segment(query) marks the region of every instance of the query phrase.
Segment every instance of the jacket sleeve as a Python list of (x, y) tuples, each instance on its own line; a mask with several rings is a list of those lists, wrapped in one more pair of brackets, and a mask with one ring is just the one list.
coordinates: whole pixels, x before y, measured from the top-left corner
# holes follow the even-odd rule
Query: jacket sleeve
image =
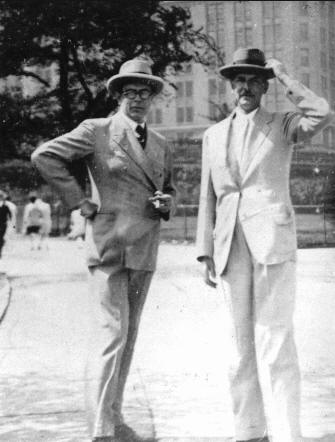
[(95, 141), (94, 124), (87, 119), (76, 128), (70, 132), (45, 143), (38, 147), (33, 153), (31, 158), (33, 163), (39, 171), (42, 176), (60, 195), (63, 200), (70, 209), (77, 208), (81, 201), (85, 196), (82, 189), (70, 170), (70, 166), (73, 161), (87, 157), (94, 151)]
[(202, 155), (202, 164), (201, 179), (200, 196), (198, 217), (197, 230), (197, 260), (202, 261), (204, 257), (213, 257), (214, 249), (213, 231), (215, 226), (216, 200), (216, 195), (213, 186), (210, 167), (208, 133), (205, 133), (203, 138)]
[(164, 173), (163, 193), (172, 195), (172, 206), (170, 212), (165, 214), (161, 213), (161, 218), (167, 221), (170, 219), (170, 216), (173, 216), (176, 210), (176, 190), (175, 186), (173, 182), (173, 162), (171, 149), (169, 144), (167, 143), (165, 152)]
[(320, 131), (333, 122), (334, 118), (334, 114), (331, 110), (328, 103), (324, 98), (320, 97), (297, 80), (293, 80), (287, 74), (280, 80), (286, 89), (286, 95), (289, 99), (297, 108), (297, 112), (289, 112), (284, 116), (283, 123), (283, 131), (286, 141), (295, 143), (305, 141), (311, 138)]

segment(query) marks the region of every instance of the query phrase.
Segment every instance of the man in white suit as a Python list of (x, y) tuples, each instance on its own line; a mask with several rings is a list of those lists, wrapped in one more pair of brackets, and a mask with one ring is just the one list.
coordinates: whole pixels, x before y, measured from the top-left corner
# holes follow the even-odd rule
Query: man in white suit
[[(123, 393), (132, 357), (141, 315), (156, 263), (161, 218), (168, 219), (175, 190), (172, 184), (172, 166), (170, 149), (165, 138), (148, 128), (145, 121), (154, 96), (161, 92), (163, 85), (162, 79), (153, 75), (149, 64), (142, 59), (132, 59), (122, 65), (119, 74), (113, 76), (107, 83), (108, 90), (119, 99), (119, 112), (112, 117), (86, 120), (71, 132), (48, 142), (41, 146), (33, 153), (32, 160), (48, 182), (58, 190), (71, 210), (80, 208), (81, 214), (87, 218), (85, 240), (88, 246), (88, 262), (91, 280), (91, 290), (92, 344), (87, 371), (87, 405), (92, 441), (108, 442), (129, 439), (129, 432), (123, 423), (121, 411)], [(91, 180), (93, 198), (86, 198), (80, 186), (70, 171), (70, 163), (77, 158), (85, 159)]]
[[(271, 430), (274, 442), (296, 442), (301, 440), (299, 421), (300, 379), (296, 348), (293, 333), (293, 317), (295, 298), (296, 252), (296, 236), (294, 214), (289, 193), (289, 178), (292, 147), (295, 143), (309, 139), (331, 122), (332, 116), (327, 102), (288, 75), (282, 63), (276, 60), (266, 62), (262, 50), (250, 48), (241, 48), (234, 52), (233, 63), (220, 68), (221, 75), (230, 81), (237, 105), (230, 116), (206, 130), (203, 139), (201, 190), (197, 234), (198, 260), (205, 263), (205, 281), (211, 286), (217, 285), (225, 300), (227, 335), (231, 350), (229, 354), (229, 378), (235, 422), (236, 440), (241, 441), (267, 441)], [(268, 80), (275, 77), (285, 87), (287, 96), (296, 106), (296, 112), (272, 113), (262, 107), (261, 100), (268, 88)]]

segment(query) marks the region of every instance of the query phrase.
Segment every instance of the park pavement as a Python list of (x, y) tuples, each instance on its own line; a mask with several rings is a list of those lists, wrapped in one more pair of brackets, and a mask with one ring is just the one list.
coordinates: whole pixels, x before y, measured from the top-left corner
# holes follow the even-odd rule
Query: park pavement
[[(49, 250), (30, 251), (28, 240), (18, 237), (8, 241), (0, 267), (0, 352), (0, 442), (88, 442), (83, 405), (83, 369), (88, 335), (87, 331), (88, 305), (84, 249), (78, 244), (62, 238), (52, 238), (49, 242)], [(202, 269), (195, 259), (196, 254), (194, 243), (161, 243), (157, 270), (146, 303), (134, 358), (125, 395), (124, 412), (126, 421), (143, 440), (227, 442), (233, 440), (233, 426), (226, 377), (226, 362), (229, 355), (223, 344), (222, 300), (214, 290), (204, 285), (201, 276)], [(302, 374), (302, 423), (304, 442), (335, 442), (335, 320), (335, 249), (305, 249), (298, 252), (298, 293), (295, 319), (297, 343)]]

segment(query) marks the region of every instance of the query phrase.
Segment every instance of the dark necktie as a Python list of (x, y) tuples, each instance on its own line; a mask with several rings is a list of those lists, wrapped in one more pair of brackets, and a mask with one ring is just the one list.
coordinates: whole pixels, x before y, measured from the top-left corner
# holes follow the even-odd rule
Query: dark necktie
[(136, 131), (139, 135), (138, 140), (140, 143), (143, 149), (145, 148), (146, 140), (147, 136), (146, 131), (146, 127), (147, 126), (143, 127), (137, 124)]

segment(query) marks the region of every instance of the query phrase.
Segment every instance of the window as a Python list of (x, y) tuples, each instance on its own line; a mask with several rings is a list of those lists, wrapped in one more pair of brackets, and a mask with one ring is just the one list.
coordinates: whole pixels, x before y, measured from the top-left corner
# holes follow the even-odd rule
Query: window
[(308, 40), (309, 36), (309, 34), (308, 23), (300, 23), (299, 28), (299, 37), (300, 41), (304, 41)]
[(301, 66), (309, 66), (309, 50), (305, 48), (302, 48), (300, 52), (301, 56), (300, 62), (301, 64)]
[(324, 71), (327, 67), (327, 62), (326, 53), (322, 52), (321, 51), (320, 57), (320, 61), (322, 69), (324, 69)]
[(244, 31), (242, 27), (238, 27), (240, 28), (235, 29), (235, 46), (237, 47), (241, 47), (245, 46), (245, 40)]
[(322, 27), (321, 29), (320, 27), (320, 38), (321, 44), (326, 44), (326, 29)]
[(273, 28), (272, 24), (267, 24), (263, 26), (263, 35), (264, 41), (266, 45), (272, 45), (273, 43)]
[(251, 10), (252, 6), (251, 7), (250, 2), (243, 2), (245, 18), (245, 20), (251, 20), (252, 16), (252, 8)]
[(280, 41), (282, 37), (282, 25), (280, 24), (275, 24), (275, 39), (276, 43), (280, 42)]
[(300, 16), (306, 16), (308, 15), (309, 5), (308, 7), (308, 2), (304, 1), (299, 1), (298, 4), (299, 8), (299, 12)]
[(209, 5), (207, 8), (207, 31), (208, 33), (212, 33), (215, 32), (216, 18), (216, 10), (215, 5)]
[(153, 112), (151, 111), (150, 110), (147, 116), (147, 122), (148, 124), (152, 124), (153, 122)]
[(325, 1), (320, 1), (319, 3), (320, 13), (320, 17), (324, 19), (327, 17), (327, 6)]
[(253, 41), (252, 36), (252, 31), (253, 31), (251, 26), (247, 26), (245, 29), (245, 37), (246, 45), (248, 46), (252, 46), (253, 43), (251, 42)]
[(222, 48), (224, 45), (225, 39), (224, 30), (222, 29), (223, 30), (219, 30), (217, 36), (217, 41), (219, 48)]
[(271, 1), (264, 1), (262, 2), (263, 10), (263, 14), (264, 18), (272, 18), (273, 12), (273, 2)]
[(276, 18), (281, 17), (282, 13), (282, 5), (280, 1), (275, 1), (273, 2), (274, 8), (274, 15)]
[(242, 2), (238, 1), (239, 2), (234, 2), (234, 7), (235, 23), (236, 21), (243, 22), (244, 20), (244, 10), (243, 6), (244, 6)]
[(216, 95), (217, 92), (216, 79), (209, 79), (208, 82), (208, 87), (209, 95), (211, 96)]
[(219, 80), (219, 93), (220, 95), (224, 95), (226, 91), (226, 85), (224, 80)]
[(329, 127), (325, 129), (324, 129), (322, 133), (323, 135), (323, 143), (327, 146), (329, 147), (330, 146), (331, 132), (331, 128)]
[(158, 124), (162, 124), (162, 110), (160, 109), (156, 109), (155, 112), (155, 123)]
[(331, 80), (331, 89), (330, 93), (331, 99), (331, 104), (334, 109), (335, 105), (335, 80)]
[(330, 50), (331, 52), (335, 52), (335, 33), (333, 32), (329, 32), (329, 44)]
[(184, 121), (184, 108), (178, 107), (177, 110), (177, 123), (183, 123)]
[(310, 87), (310, 75), (307, 73), (302, 73), (301, 76), (301, 80), (303, 84), (307, 87)]
[(193, 122), (193, 116), (194, 112), (193, 111), (193, 107), (187, 107), (186, 110), (186, 121), (189, 122)]
[(190, 63), (185, 63), (184, 68), (184, 73), (187, 74), (191, 74), (192, 72), (192, 64)]
[(324, 94), (328, 93), (327, 92), (327, 78), (323, 76), (321, 76), (321, 87)]
[(185, 84), (185, 93), (186, 97), (192, 97), (193, 95), (193, 82), (191, 81), (186, 81)]
[(183, 82), (177, 82), (176, 85), (177, 89), (176, 94), (177, 94), (177, 98), (180, 98), (184, 96), (184, 86)]

